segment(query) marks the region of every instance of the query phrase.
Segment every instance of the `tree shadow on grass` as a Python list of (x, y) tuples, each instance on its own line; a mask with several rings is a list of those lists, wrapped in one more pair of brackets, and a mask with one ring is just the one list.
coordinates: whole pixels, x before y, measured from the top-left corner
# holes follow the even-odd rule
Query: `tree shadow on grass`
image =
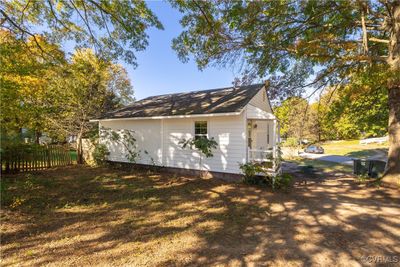
[(367, 158), (376, 156), (380, 156), (383, 160), (386, 156), (387, 158), (388, 150), (387, 148), (364, 148), (366, 149), (362, 149), (355, 151), (350, 152), (345, 154), (345, 156), (353, 158)]
[(398, 255), (400, 251), (400, 203), (398, 194), (390, 189), (368, 188), (354, 182), (351, 177), (328, 177), (322, 180), (313, 179), (303, 183), (299, 178), (289, 193), (273, 192), (266, 189), (225, 182), (213, 179), (204, 179), (138, 170), (131, 172), (101, 168), (73, 167), (34, 174), (37, 180), (54, 179), (50, 186), (42, 186), (39, 182), (30, 188), (16, 188), (10, 185), (8, 194), (26, 199), (20, 206), (12, 208), (11, 203), (2, 210), (2, 249), (4, 265), (15, 264), (25, 265), (54, 263), (73, 264), (157, 265), (161, 266), (180, 265), (247, 265), (251, 263), (258, 265), (278, 264), (307, 265), (313, 264), (332, 265), (364, 264), (360, 257), (369, 255), (382, 256)]

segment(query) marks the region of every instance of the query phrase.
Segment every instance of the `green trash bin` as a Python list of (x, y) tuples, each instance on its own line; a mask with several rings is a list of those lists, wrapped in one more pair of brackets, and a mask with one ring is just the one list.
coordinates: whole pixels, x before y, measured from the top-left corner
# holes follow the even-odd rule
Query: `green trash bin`
[(373, 178), (379, 178), (384, 173), (386, 165), (386, 161), (376, 160), (372, 160), (354, 159), (353, 162), (354, 162), (354, 166), (353, 173), (357, 175), (361, 175), (366, 176)]
[(369, 161), (361, 159), (353, 159), (353, 173), (357, 175), (364, 175), (364, 176), (368, 175), (369, 171)]
[(369, 160), (370, 164), (369, 165), (369, 171), (368, 173), (369, 177), (376, 178), (378, 178), (382, 176), (385, 170), (386, 164), (386, 162), (385, 161), (377, 160)]

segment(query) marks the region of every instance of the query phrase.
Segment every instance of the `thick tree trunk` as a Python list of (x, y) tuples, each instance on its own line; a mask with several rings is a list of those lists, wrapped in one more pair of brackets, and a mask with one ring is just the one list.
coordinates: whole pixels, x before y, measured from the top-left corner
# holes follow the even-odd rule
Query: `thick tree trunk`
[(390, 29), (390, 37), (388, 49), (389, 53), (388, 59), (387, 61), (390, 67), (391, 77), (388, 82), (389, 96), (389, 122), (388, 126), (389, 138), (389, 144), (388, 161), (386, 166), (386, 170), (383, 181), (400, 185), (400, 2), (396, 1), (390, 3), (391, 13), (391, 17), (388, 19), (387, 24)]
[[(400, 84), (395, 84), (397, 85), (392, 85), (389, 89), (389, 147), (388, 160), (386, 168), (386, 179), (383, 180), (388, 180), (390, 176), (390, 178), (390, 182), (394, 182), (400, 183)], [(396, 178), (393, 181), (391, 178)]]

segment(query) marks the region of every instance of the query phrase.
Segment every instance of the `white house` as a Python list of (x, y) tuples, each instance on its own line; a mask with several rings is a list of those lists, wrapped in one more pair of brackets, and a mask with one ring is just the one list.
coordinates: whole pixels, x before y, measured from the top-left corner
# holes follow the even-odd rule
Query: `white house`
[[(159, 166), (192, 170), (205, 170), (216, 174), (221, 173), (240, 174), (239, 164), (252, 161), (275, 162), (270, 170), (273, 174), (279, 172), (279, 165), (275, 160), (277, 156), (277, 145), (279, 141), (278, 121), (273, 114), (264, 83), (246, 86), (225, 88), (148, 97), (123, 108), (109, 113), (95, 121), (99, 121), (99, 127), (110, 128), (115, 131), (123, 129), (133, 130), (137, 143), (137, 149), (141, 151), (140, 156), (136, 163), (143, 164), (155, 164)], [(204, 159), (201, 167), (199, 163), (199, 153), (189, 149), (183, 149), (179, 143), (183, 139), (193, 138), (205, 134), (210, 138), (213, 137), (218, 144), (218, 148), (213, 151), (213, 157)], [(108, 141), (110, 154), (108, 160), (118, 162), (128, 162), (123, 146)]]

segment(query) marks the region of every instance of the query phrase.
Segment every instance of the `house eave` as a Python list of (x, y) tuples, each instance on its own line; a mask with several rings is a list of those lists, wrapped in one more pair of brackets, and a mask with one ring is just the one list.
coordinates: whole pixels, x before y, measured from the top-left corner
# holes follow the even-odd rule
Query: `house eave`
[(221, 113), (200, 114), (183, 115), (165, 116), (160, 116), (140, 117), (135, 117), (115, 118), (95, 119), (90, 120), (90, 122), (109, 121), (133, 120), (148, 120), (169, 119), (177, 119), (190, 118), (207, 117), (211, 117), (232, 116), (236, 116), (241, 115), (244, 109), (240, 110), (242, 111), (235, 112)]

